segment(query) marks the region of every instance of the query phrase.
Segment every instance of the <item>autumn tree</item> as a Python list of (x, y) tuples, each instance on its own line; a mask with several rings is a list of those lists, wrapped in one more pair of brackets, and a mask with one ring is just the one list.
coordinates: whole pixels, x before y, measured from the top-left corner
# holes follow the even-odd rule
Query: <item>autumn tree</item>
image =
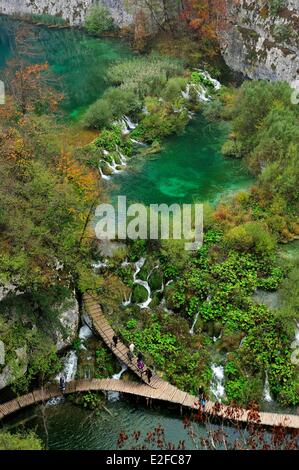
[(216, 42), (217, 38), (218, 32), (226, 27), (227, 19), (226, 0), (184, 0), (184, 8), (181, 16), (186, 22), (189, 28), (190, 28), (195, 32), (199, 39), (203, 41)]
[(42, 51), (40, 51), (36, 45), (36, 39), (33, 30), (26, 26), (17, 29), (13, 31), (15, 47), (14, 59), (7, 61), (4, 77), (7, 85), (8, 92), (13, 98), (14, 102), (21, 114), (25, 114), (32, 111), (40, 113), (43, 111), (48, 111), (52, 112), (56, 111), (59, 103), (63, 99), (63, 95), (59, 93), (55, 90), (55, 80), (50, 71), (48, 63), (39, 63)]

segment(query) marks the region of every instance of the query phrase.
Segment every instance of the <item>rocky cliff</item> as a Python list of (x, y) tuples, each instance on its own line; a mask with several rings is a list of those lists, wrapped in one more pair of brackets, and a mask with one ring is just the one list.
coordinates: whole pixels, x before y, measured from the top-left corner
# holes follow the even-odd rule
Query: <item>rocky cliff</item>
[(254, 79), (285, 80), (290, 83), (299, 78), (299, 0), (226, 0), (228, 12), (227, 18), (228, 22), (227, 26), (221, 34), (221, 43), (223, 55), (230, 68)]
[[(291, 82), (299, 78), (299, 0), (225, 0), (227, 5), (227, 21), (220, 38), (223, 55), (229, 67), (236, 71), (241, 72), (251, 78), (258, 78), (274, 80), (282, 79)], [(83, 23), (87, 12), (95, 0), (0, 0), (0, 13), (10, 14), (19, 13), (32, 13), (57, 15), (62, 17), (74, 25)], [(126, 0), (102, 0), (119, 26), (126, 27), (133, 24), (136, 11), (135, 2)], [(139, 2), (138, 10), (141, 4), (145, 10), (147, 22), (155, 25), (153, 14), (146, 9), (146, 2)], [(161, 11), (164, 5), (161, 1)]]
[[(47, 14), (61, 17), (70, 22), (71, 25), (79, 25), (83, 23), (87, 13), (90, 8), (95, 3), (95, 0), (13, 0), (0, 0), (0, 13), (11, 15), (16, 14)], [(115, 21), (121, 27), (127, 26), (133, 23), (133, 12), (126, 0), (102, 0), (102, 4), (106, 5)]]

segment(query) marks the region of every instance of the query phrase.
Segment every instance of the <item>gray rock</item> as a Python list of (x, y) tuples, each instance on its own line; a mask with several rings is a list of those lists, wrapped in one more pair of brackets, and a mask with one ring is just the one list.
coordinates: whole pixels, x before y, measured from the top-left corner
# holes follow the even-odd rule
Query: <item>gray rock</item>
[[(281, 10), (282, 14), (270, 15), (265, 9), (265, 14), (261, 16), (261, 2), (254, 0), (240, 0), (237, 5), (233, 0), (226, 0), (228, 11), (229, 24), (220, 35), (220, 39), (223, 56), (229, 67), (236, 72), (240, 72), (253, 79), (284, 80), (291, 83), (299, 78), (299, 47), (298, 38), (299, 4), (298, 0), (285, 0), (284, 8)], [(282, 27), (291, 32), (282, 37), (277, 37), (275, 30)]]
[(6, 387), (14, 382), (18, 379), (25, 375), (27, 370), (28, 362), (27, 352), (25, 347), (22, 347), (15, 350), (16, 355), (16, 359), (5, 366), (0, 376), (0, 390)]
[(56, 347), (59, 352), (72, 344), (77, 335), (79, 325), (80, 315), (79, 310), (79, 306), (77, 301), (74, 296), (72, 301), (72, 305), (63, 310), (62, 311), (59, 317), (60, 322), (62, 326), (66, 333), (66, 335), (63, 335), (60, 330), (56, 332)]

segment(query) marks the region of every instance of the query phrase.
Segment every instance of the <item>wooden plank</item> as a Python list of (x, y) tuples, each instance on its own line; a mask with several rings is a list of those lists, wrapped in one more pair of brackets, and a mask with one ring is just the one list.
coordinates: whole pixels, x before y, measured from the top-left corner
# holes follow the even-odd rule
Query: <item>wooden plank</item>
[(28, 406), (29, 406), (35, 403), (35, 401), (34, 397), (32, 393), (30, 393), (28, 394), (17, 398), (17, 400), (21, 408)]

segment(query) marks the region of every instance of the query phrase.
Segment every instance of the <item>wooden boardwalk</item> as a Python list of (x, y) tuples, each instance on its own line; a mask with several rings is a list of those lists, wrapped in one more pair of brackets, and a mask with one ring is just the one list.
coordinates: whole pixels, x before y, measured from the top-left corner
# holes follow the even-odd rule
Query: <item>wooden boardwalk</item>
[[(169, 396), (167, 391), (152, 388), (145, 384), (128, 381), (111, 379), (93, 379), (89, 380), (78, 380), (67, 384), (65, 394), (75, 393), (89, 391), (115, 391), (130, 395), (163, 401), (179, 405), (186, 408), (198, 410), (198, 401), (195, 397), (184, 392), (176, 393), (171, 396)], [(283, 426), (290, 429), (299, 429), (299, 416), (260, 412), (257, 416), (253, 416), (251, 411), (236, 409), (222, 404), (219, 408), (210, 401), (205, 408), (206, 414), (233, 422), (261, 424), (265, 426)], [(57, 385), (52, 385), (46, 388), (34, 391), (26, 395), (0, 405), (0, 420), (11, 414), (29, 406), (38, 404), (42, 402), (46, 403), (51, 398), (63, 396)]]
[[(186, 408), (198, 410), (198, 398), (180, 390), (157, 376), (153, 376), (150, 385), (144, 374), (142, 377), (137, 367), (137, 362), (135, 357), (131, 363), (127, 355), (128, 349), (124, 344), (119, 341), (117, 347), (112, 347), (112, 339), (115, 334), (104, 315), (100, 306), (94, 298), (88, 294), (84, 294), (84, 301), (86, 310), (92, 320), (95, 332), (100, 335), (108, 347), (112, 350), (116, 357), (141, 378), (141, 382), (137, 383), (129, 381), (110, 379), (100, 379), (82, 380), (74, 381), (68, 384), (65, 392), (66, 394), (78, 392), (91, 391), (115, 391), (123, 393), (176, 404)], [(235, 408), (231, 406), (216, 404), (208, 400), (204, 411), (209, 415), (234, 422), (247, 423), (255, 423), (267, 426), (283, 426), (290, 429), (299, 429), (299, 415), (290, 415), (264, 412), (254, 413), (245, 409)], [(34, 391), (26, 395), (0, 405), (0, 420), (10, 414), (28, 406), (44, 402), (54, 397), (58, 397), (62, 395), (58, 388), (58, 385), (52, 385), (44, 389)]]

